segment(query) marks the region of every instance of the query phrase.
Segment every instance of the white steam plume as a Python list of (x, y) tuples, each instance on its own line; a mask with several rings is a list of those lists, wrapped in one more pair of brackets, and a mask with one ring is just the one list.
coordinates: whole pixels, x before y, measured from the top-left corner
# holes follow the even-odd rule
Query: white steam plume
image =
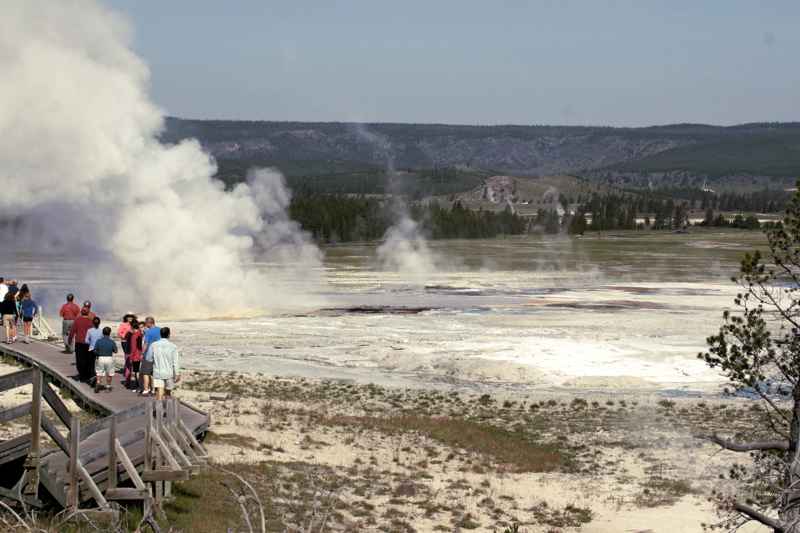
[(408, 216), (406, 216), (396, 221), (387, 231), (382, 242), (377, 249), (378, 258), (384, 267), (397, 271), (417, 281), (422, 282), (426, 281), (429, 276), (437, 270), (434, 253), (430, 250), (426, 240), (422, 235), (416, 222)]
[[(25, 233), (48, 246), (57, 245), (68, 254), (86, 259), (86, 279), (83, 288), (116, 309), (138, 306), (149, 311), (185, 316), (236, 314), (268, 309), (286, 301), (299, 302), (304, 298), (288, 298), (275, 283), (276, 273), (288, 268), (300, 279), (312, 280), (319, 264), (318, 252), (285, 214), (289, 196), (279, 175), (270, 171), (252, 172), (247, 182), (228, 192), (213, 178), (215, 164), (194, 139), (167, 147), (156, 139), (164, 123), (161, 111), (148, 99), (148, 67), (130, 50), (130, 30), (124, 19), (92, 0), (6, 0), (0, 9), (4, 24), (0, 37), (0, 67), (5, 81), (0, 87), (0, 214), (24, 220)], [(270, 269), (252, 265), (262, 249), (268, 258)]]
[(407, 205), (402, 196), (402, 191), (397, 190), (398, 174), (395, 168), (393, 148), (388, 138), (371, 132), (362, 124), (355, 124), (355, 130), (357, 135), (369, 143), (385, 160), (388, 183), (387, 192), (391, 194), (393, 224), (386, 232), (381, 243), (377, 249), (377, 256), (383, 268), (396, 271), (405, 277), (419, 283), (425, 283), (437, 270), (438, 257), (430, 248), (418, 224), (411, 216)]

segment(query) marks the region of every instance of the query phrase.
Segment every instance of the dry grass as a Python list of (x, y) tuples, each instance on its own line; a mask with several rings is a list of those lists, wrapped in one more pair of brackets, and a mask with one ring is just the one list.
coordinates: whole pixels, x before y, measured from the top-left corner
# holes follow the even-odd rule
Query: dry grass
[(512, 432), (489, 425), (476, 423), (471, 421), (446, 417), (430, 417), (409, 415), (390, 417), (355, 417), (341, 416), (325, 419), (324, 422), (333, 425), (365, 428), (390, 434), (400, 434), (413, 432), (425, 435), (447, 446), (485, 455), (501, 465), (505, 470), (513, 472), (549, 472), (561, 469), (571, 458), (552, 444), (539, 444), (522, 434)]
[[(699, 431), (748, 432), (765, 414), (752, 404), (726, 401), (630, 397), (577, 397), (567, 394), (538, 397), (524, 394), (498, 395), (452, 391), (392, 389), (350, 383), (271, 378), (227, 373), (198, 373), (186, 381), (183, 393), (211, 412), (218, 423), (205, 442), (228, 460), (249, 462), (226, 466), (253, 483), (264, 502), (269, 531), (290, 531), (318, 518), (319, 509), (326, 506), (330, 513), (325, 531), (489, 530), (499, 532), (518, 524), (520, 532), (576, 530), (594, 518), (606, 519), (611, 506), (619, 512), (634, 508), (667, 508), (685, 496), (705, 489), (713, 480), (695, 476), (691, 485), (682, 481), (697, 469), (684, 460), (704, 444), (691, 436)], [(165, 507), (173, 531), (245, 531), (240, 512), (223, 482), (231, 478), (213, 469), (174, 487), (175, 500)], [(532, 498), (515, 493), (508, 479), (537, 479), (591, 479), (617, 488), (611, 505), (548, 494), (546, 486)], [(348, 459), (330, 456), (331, 446), (342, 446)], [(668, 451), (680, 448), (680, 463)], [(224, 393), (226, 402), (211, 396)]]
[(685, 495), (697, 493), (689, 481), (681, 479), (674, 479), (666, 478), (655, 475), (648, 479), (642, 485), (642, 491), (636, 496), (635, 503), (639, 506), (646, 507), (670, 506)]
[(257, 440), (250, 436), (234, 433), (217, 433), (213, 431), (208, 431), (205, 438), (205, 442), (209, 444), (226, 444), (243, 448), (258, 449), (260, 444)]

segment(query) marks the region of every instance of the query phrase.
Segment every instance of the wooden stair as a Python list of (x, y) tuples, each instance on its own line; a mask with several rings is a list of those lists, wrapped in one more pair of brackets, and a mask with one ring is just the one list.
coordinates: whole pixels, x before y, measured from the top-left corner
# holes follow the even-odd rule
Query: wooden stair
[[(207, 431), (210, 421), (208, 414), (174, 398), (159, 401), (143, 398), (120, 386), (110, 393), (97, 394), (89, 387), (70, 378), (71, 359), (56, 348), (45, 343), (34, 342), (23, 347), (0, 345), (0, 352), (32, 367), (0, 378), (0, 392), (32, 382), (35, 391), (29, 404), (0, 411), (0, 423), (31, 414), (31, 433), (0, 443), (0, 474), (5, 466), (26, 456), (25, 473), (14, 490), (0, 490), (0, 499), (24, 499), (29, 504), (38, 505), (40, 484), (61, 507), (75, 509), (92, 501), (101, 510), (111, 510), (110, 501), (142, 501), (146, 512), (171, 493), (171, 482), (188, 479), (191, 474), (206, 466), (207, 454), (198, 439)], [(72, 416), (52, 388), (50, 382), (69, 390), (79, 405), (108, 416), (83, 425), (77, 416)], [(40, 451), (39, 445), (41, 429), (55, 445)], [(55, 420), (41, 412), (43, 403), (48, 403), (55, 415)]]

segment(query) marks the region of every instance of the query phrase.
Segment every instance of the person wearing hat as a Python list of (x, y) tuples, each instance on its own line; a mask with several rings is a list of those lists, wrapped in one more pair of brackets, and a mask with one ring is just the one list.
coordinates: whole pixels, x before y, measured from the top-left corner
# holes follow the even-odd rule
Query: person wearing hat
[(11, 293), (15, 298), (19, 290), (19, 288), (16, 280), (10, 280), (7, 284), (7, 293)]
[(83, 302), (83, 306), (81, 306), (85, 309), (87, 309), (90, 320), (93, 320), (96, 316), (96, 314), (91, 310), (92, 306), (92, 302), (88, 300), (87, 300)]

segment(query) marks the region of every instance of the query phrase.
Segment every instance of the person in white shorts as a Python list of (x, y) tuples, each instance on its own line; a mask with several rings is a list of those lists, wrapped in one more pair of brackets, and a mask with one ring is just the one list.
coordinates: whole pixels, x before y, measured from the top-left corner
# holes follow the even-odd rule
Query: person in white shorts
[(95, 393), (98, 393), (102, 385), (102, 378), (106, 377), (106, 391), (112, 391), (112, 377), (115, 372), (113, 357), (118, 351), (116, 343), (111, 337), (111, 327), (105, 327), (102, 331), (102, 337), (95, 341), (94, 352), (96, 357), (95, 362), (95, 372), (96, 376), (95, 389)]
[(153, 365), (153, 386), (156, 391), (156, 399), (159, 400), (170, 396), (180, 380), (180, 355), (176, 345), (170, 341), (171, 328), (163, 327), (160, 331), (161, 338), (153, 343), (150, 347), (152, 351)]

